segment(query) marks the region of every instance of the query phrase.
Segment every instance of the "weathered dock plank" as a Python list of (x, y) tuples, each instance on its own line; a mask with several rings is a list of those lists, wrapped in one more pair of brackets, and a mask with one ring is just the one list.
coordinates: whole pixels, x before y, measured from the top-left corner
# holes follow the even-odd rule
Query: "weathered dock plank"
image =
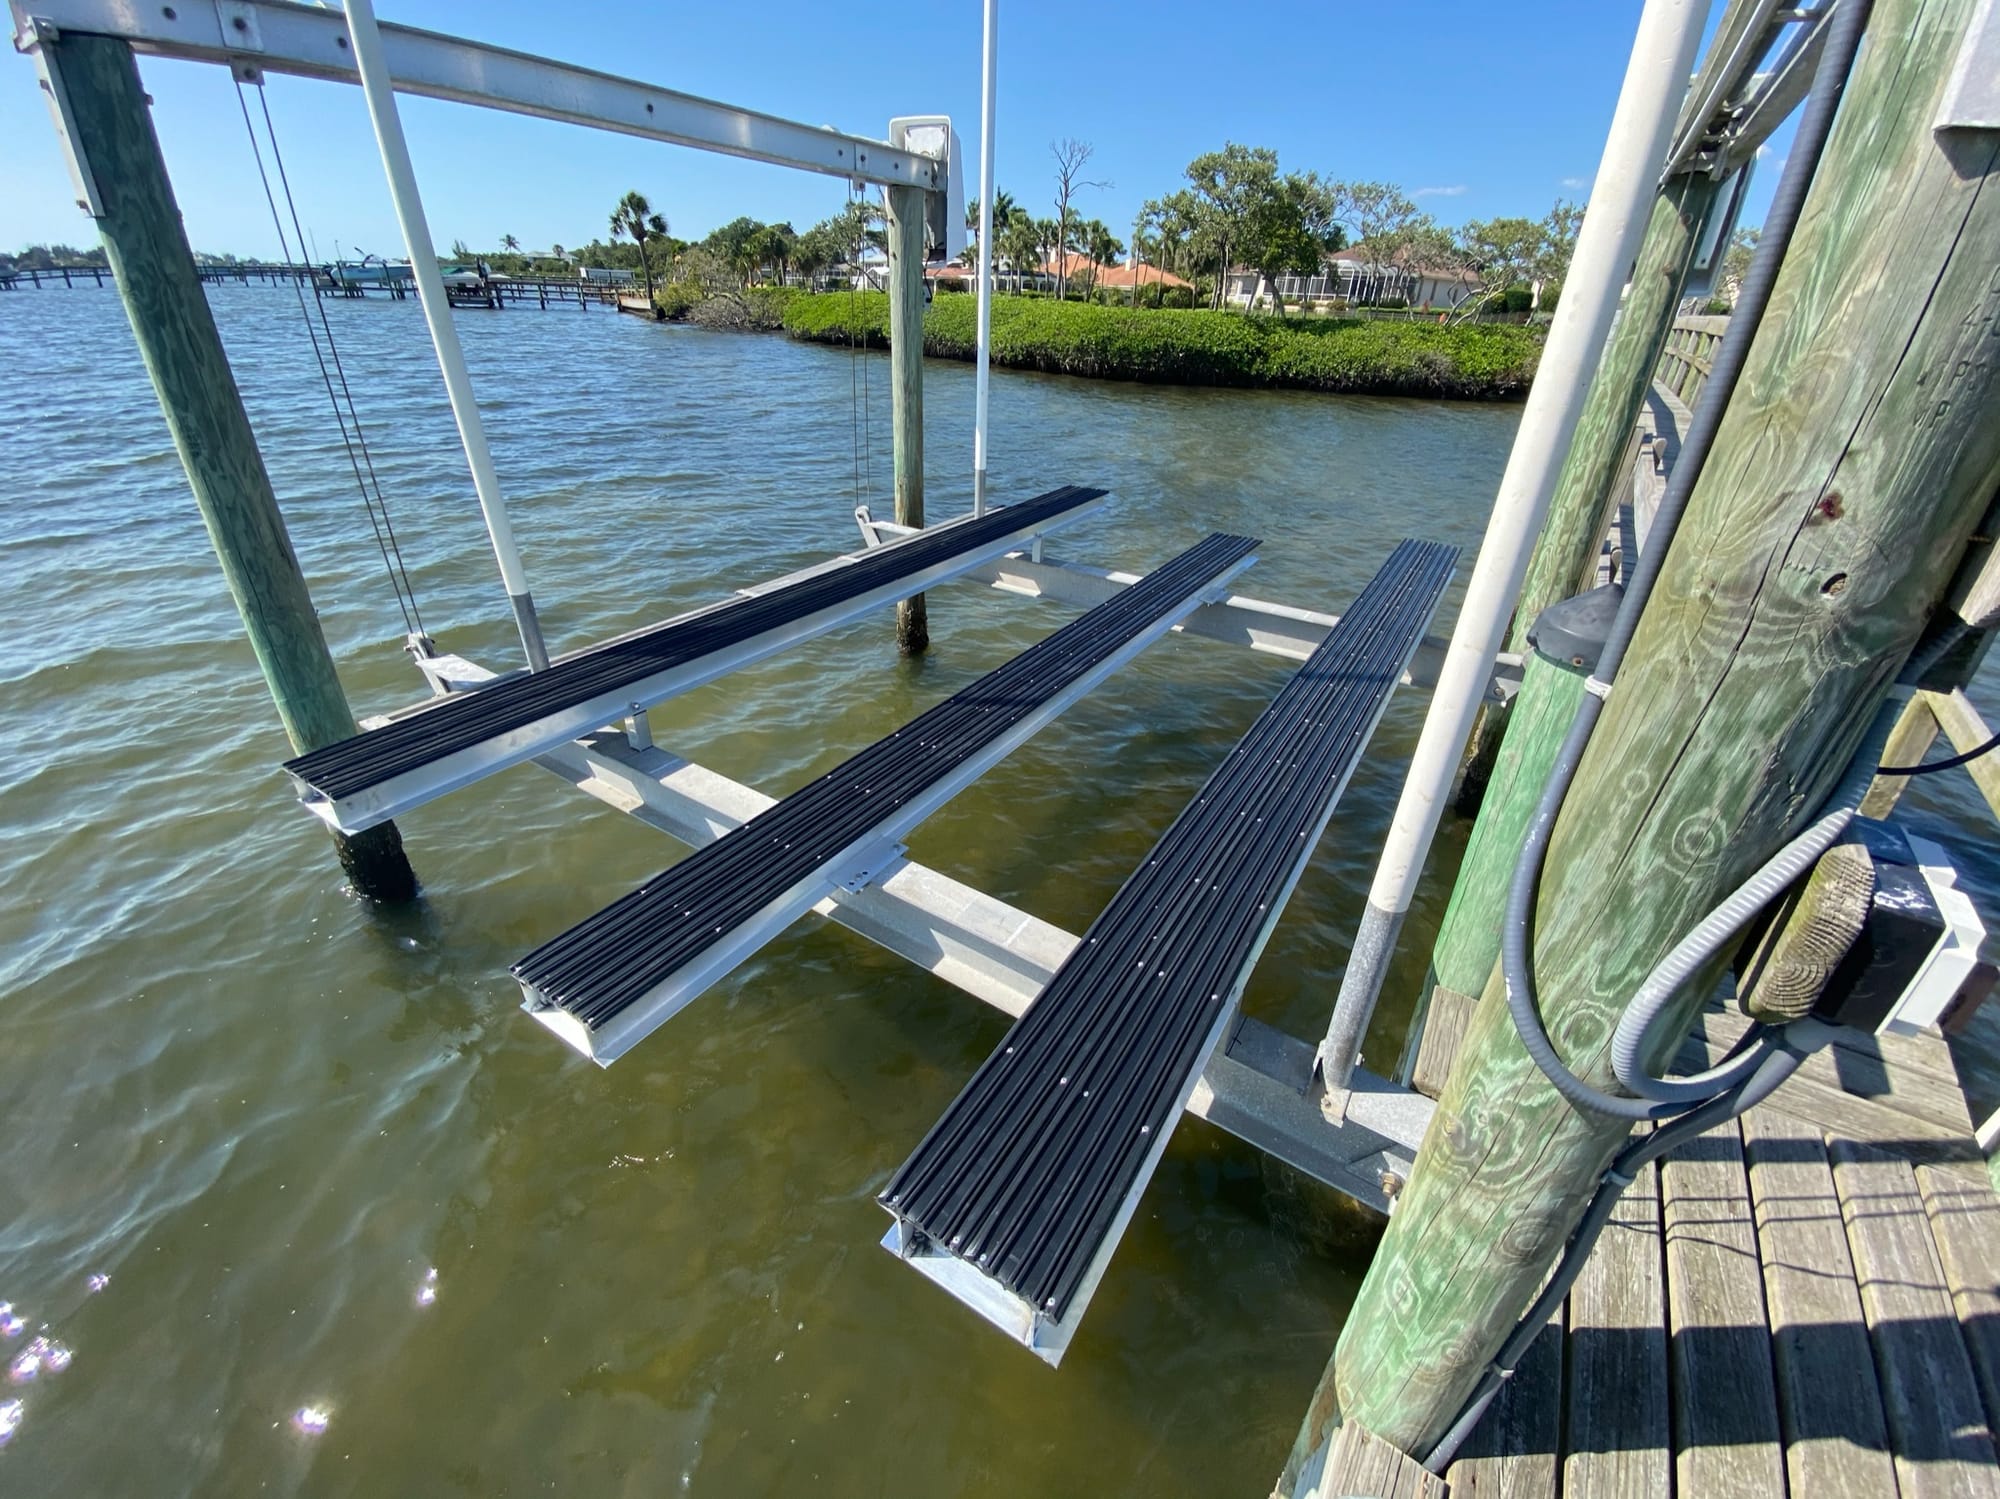
[(1670, 1492), (1671, 1472), (1667, 1334), (1658, 1173), (1649, 1164), (1626, 1191), (1568, 1299), (1568, 1373), (1562, 1493), (1618, 1499), (1647, 1499)]
[[(1873, 1050), (1866, 1044), (1875, 1038), (1857, 1038), (1859, 1045), (1840, 1045), (1813, 1055), (1783, 1087), (1781, 1109), (1790, 1116), (1822, 1127), (1829, 1135), (1880, 1148), (1909, 1162), (1938, 1166), (1973, 1180), (1985, 1180), (1985, 1168), (1961, 1094), (1934, 1076), (1886, 1061), (1892, 1050)], [(1711, 1010), (1701, 1017), (1700, 1028), (1681, 1051), (1676, 1064), (1684, 1069), (1703, 1067), (1720, 1058), (1749, 1023), (1737, 1013)], [(1943, 1122), (1955, 1113), (1957, 1123)]]
[(1914, 1172), (1910, 1163), (1838, 1138), (1830, 1146), (1833, 1172), (1883, 1394), (1886, 1419), (1901, 1499), (1929, 1499), (1933, 1496), (2000, 1496), (2000, 1469), (1966, 1345), (1957, 1321)]
[(1563, 1317), (1560, 1307), (1531, 1347), (1447, 1472), (1451, 1499), (1553, 1499), (1558, 1491), (1558, 1460), (1563, 1389)]
[(1821, 1129), (1763, 1106), (1742, 1121), (1772, 1341), (1786, 1469), (1792, 1495), (1806, 1499), (1874, 1499), (1896, 1493), (1896, 1483), (1879, 1387), (1849, 1247)]
[(1777, 1400), (1762, 1280), (1740, 1132), (1732, 1125), (1682, 1145), (1664, 1159), (1662, 1174), (1668, 1308), (1671, 1337), (1672, 1401), (1676, 1492), (1693, 1496), (1764, 1496), (1785, 1494)]
[[(1972, 1120), (1943, 1038), (1876, 1036), (1848, 1030), (1834, 1044), (1810, 1055), (1784, 1090), (1788, 1100), (1802, 1083), (1827, 1090), (1857, 1103), (1879, 1105), (1904, 1118), (1929, 1125), (1939, 1138), (1962, 1140), (1970, 1136)], [(1708, 1047), (1704, 1055), (1717, 1057), (1741, 1038), (1751, 1023), (1732, 1006), (1703, 1014), (1700, 1025)], [(1865, 1127), (1883, 1124), (1883, 1114), (1864, 1108), (1855, 1112), (1851, 1124)], [(1884, 1138), (1898, 1137), (1890, 1130)]]
[(1340, 1496), (1367, 1496), (1371, 1499), (1443, 1499), (1457, 1491), (1399, 1450), (1357, 1424), (1344, 1422), (1334, 1434), (1323, 1473), (1313, 1492), (1328, 1499)]
[(1989, 1433), (2000, 1433), (2000, 1203), (1989, 1185), (1969, 1182), (1958, 1176), (1919, 1166), (1914, 1175), (1923, 1199), (1944, 1279), (1979, 1388)]

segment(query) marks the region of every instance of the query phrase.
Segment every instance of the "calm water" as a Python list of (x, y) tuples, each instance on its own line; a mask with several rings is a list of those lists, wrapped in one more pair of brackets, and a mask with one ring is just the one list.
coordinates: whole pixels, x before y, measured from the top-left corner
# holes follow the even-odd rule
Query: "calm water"
[[(996, 1011), (812, 917), (606, 1073), (582, 1063), (519, 1013), (507, 962), (678, 856), (677, 847), (527, 766), (401, 820), (428, 897), (415, 912), (378, 916), (344, 894), (321, 830), (291, 803), (275, 767), (286, 751), (111, 291), (0, 297), (0, 641), (0, 1100), (0, 1296), (75, 1350), (74, 1366), (23, 1388), (24, 1420), (0, 1458), (4, 1494), (857, 1494), (1254, 1494), (1271, 1481), (1364, 1268), (1368, 1238), (1265, 1174), (1256, 1155), (1197, 1121), (1184, 1123), (1063, 1369), (1051, 1372), (881, 1252), (874, 1194), (1003, 1031)], [(570, 649), (854, 544), (856, 387), (872, 381), (863, 497), (887, 507), (886, 368), (836, 351), (569, 312), (459, 317), (552, 646)], [(1252, 592), (1337, 609), (1403, 533), (1474, 544), (1516, 420), (1513, 409), (1136, 388), (996, 375), (994, 481), (1002, 498), (1079, 480), (1120, 497), (1057, 551), (1143, 568), (1218, 527), (1267, 537)], [(1155, 648), (926, 826), (914, 855), (1078, 931), (1283, 679), (1282, 662), (1177, 638)], [(884, 619), (852, 628), (657, 712), (660, 742), (774, 793), (797, 785), (1050, 630), (1062, 612), (962, 585), (932, 595), (933, 654), (899, 662)], [(351, 697), (366, 714), (419, 694), (291, 296), (255, 287), (215, 293), (219, 319)], [(508, 665), (514, 638), (414, 303), (329, 306), (430, 627), (445, 648)], [(1399, 698), (1250, 990), (1250, 1011), (1307, 1034), (1322, 1023), (1422, 704)], [(930, 365), (933, 514), (963, 507), (971, 372)], [(1392, 1059), (1436, 909), (1421, 909), (1377, 1033), (1377, 1065)], [(289, 1424), (309, 1404), (330, 1413), (317, 1437)]]

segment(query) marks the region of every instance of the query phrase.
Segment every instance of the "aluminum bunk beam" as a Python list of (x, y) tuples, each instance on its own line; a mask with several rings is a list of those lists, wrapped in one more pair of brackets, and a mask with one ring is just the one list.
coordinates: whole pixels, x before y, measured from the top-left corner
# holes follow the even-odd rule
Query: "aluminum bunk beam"
[(1219, 594), (1251, 560), (1255, 540), (1215, 534), (873, 746), (522, 959), (514, 968), (530, 1013), (583, 1054), (606, 1066), (835, 890), (865, 885), (901, 856), (900, 840), (961, 790), (1194, 609)]
[(1079, 947), (882, 1192), (880, 1199), (896, 1220), (883, 1243), (1053, 1365), (1060, 1360), (1179, 1118), (1235, 1013), (1244, 985), (1455, 570), (1454, 548), (1406, 540), (1204, 787), (1081, 940)]
[(988, 562), (1101, 503), (1105, 491), (1072, 486), (944, 525), (813, 568), (768, 588), (754, 589), (556, 662), (545, 671), (502, 679), (478, 692), (448, 697), (421, 712), (285, 763), (306, 807), (340, 830), (354, 833), (527, 759), (565, 741), (706, 683)]

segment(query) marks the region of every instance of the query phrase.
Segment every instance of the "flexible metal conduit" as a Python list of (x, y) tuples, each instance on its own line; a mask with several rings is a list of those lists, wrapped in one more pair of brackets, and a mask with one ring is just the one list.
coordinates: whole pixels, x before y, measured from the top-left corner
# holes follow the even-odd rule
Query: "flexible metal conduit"
[[(1630, 1119), (1672, 1119), (1624, 1148), (1600, 1183), (1548, 1284), (1498, 1351), (1458, 1419), (1423, 1460), (1434, 1473), (1446, 1467), (1580, 1274), (1618, 1199), (1640, 1168), (1716, 1124), (1735, 1118), (1771, 1094), (1834, 1030), (1810, 1017), (1760, 1035), (1753, 1031), (1732, 1056), (1706, 1074), (1711, 1095), (1701, 1098), (1619, 1097), (1590, 1086), (1561, 1063), (1540, 1021), (1532, 975), (1533, 912), (1552, 828), (1704, 463), (1771, 292), (1866, 26), (1870, 0), (1838, 0), (1827, 43), (1756, 254), (1655, 521), (1654, 542), (1642, 553), (1590, 686), (1551, 769), (1511, 884), (1502, 951), (1508, 1007), (1526, 1050), (1560, 1093), (1579, 1110)], [(1688, 936), (1650, 975), (1618, 1029), (1631, 1062), (1641, 1061), (1648, 1032), (1682, 977), (1696, 970), (1724, 939), (1845, 831), (1864, 771), (1876, 762), (1871, 743), (1865, 743), (1832, 799), (1836, 809), (1794, 840)], [(1680, 1079), (1691, 1092), (1703, 1079)], [(1879, 714), (1871, 740), (1888, 715)]]
[(1798, 1069), (1806, 1056), (1832, 1039), (1833, 1028), (1810, 1021), (1794, 1022), (1780, 1046), (1760, 1054), (1750, 1074), (1707, 1104), (1630, 1142), (1613, 1161), (1570, 1241), (1554, 1274), (1494, 1359), (1459, 1418), (1424, 1459), (1424, 1466), (1437, 1473), (1448, 1465), (1578, 1279), (1619, 1198), (1643, 1168), (1685, 1142), (1761, 1103)]
[[(1527, 1052), (1562, 1095), (1580, 1110), (1627, 1119), (1657, 1119), (1679, 1112), (1687, 1103), (1613, 1095), (1583, 1081), (1560, 1060), (1541, 1023), (1532, 973), (1533, 911), (1554, 825), (1707, 457), (1766, 308), (1854, 60), (1870, 7), (1867, 0), (1843, 0), (1828, 25), (1830, 34), (1757, 250), (1658, 510), (1649, 544), (1636, 564), (1595, 673), (1553, 765), (1530, 824), (1512, 882), (1502, 935), (1502, 959), (1508, 1007)], [(1795, 849), (1826, 835), (1824, 827), (1814, 827), (1790, 846)]]

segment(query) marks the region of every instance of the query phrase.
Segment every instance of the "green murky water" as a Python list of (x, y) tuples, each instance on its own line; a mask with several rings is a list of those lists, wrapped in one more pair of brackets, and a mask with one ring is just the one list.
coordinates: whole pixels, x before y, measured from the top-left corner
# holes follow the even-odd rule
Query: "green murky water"
[[(679, 848), (527, 766), (402, 819), (428, 898), (415, 912), (374, 915), (344, 895), (320, 829), (291, 804), (274, 767), (285, 751), (112, 293), (76, 290), (0, 298), (0, 642), (0, 1202), (0, 1295), (75, 1351), (71, 1368), (20, 1389), (22, 1424), (0, 1455), (0, 1494), (486, 1494), (1260, 1494), (1275, 1472), (1366, 1262), (1366, 1234), (1337, 1235), (1250, 1151), (1195, 1120), (1183, 1124), (1063, 1368), (1052, 1372), (883, 1254), (874, 1192), (1002, 1033), (1000, 1015), (844, 931), (809, 918), (607, 1073), (583, 1064), (520, 1014), (507, 963), (679, 855)], [(886, 368), (841, 352), (591, 315), (516, 311), (459, 318), (551, 644), (569, 649), (853, 544), (856, 498), (887, 507)], [(994, 487), (1004, 499), (1073, 480), (1112, 487), (1118, 503), (1062, 540), (1062, 554), (1141, 569), (1217, 528), (1268, 539), (1246, 591), (1337, 609), (1403, 533), (1474, 545), (1516, 421), (1511, 409), (1100, 385), (1002, 374), (994, 382)], [(913, 855), (1078, 931), (1283, 679), (1282, 662), (1178, 637), (1156, 647), (922, 829)], [(679, 701), (655, 715), (659, 742), (774, 793), (797, 785), (1049, 631), (1062, 611), (962, 585), (932, 594), (933, 654), (905, 664), (876, 619)], [(217, 290), (217, 313), (351, 695), (365, 714), (417, 696), (395, 612), (288, 292)], [(505, 665), (512, 633), (414, 304), (329, 305), (430, 628), (445, 648)], [(1249, 993), (1249, 1010), (1305, 1034), (1321, 1025), (1422, 705), (1407, 694), (1392, 709)], [(933, 513), (965, 504), (971, 372), (928, 367)], [(1417, 912), (1374, 1048), (1396, 1047), (1438, 895)], [(291, 1427), (302, 1406), (328, 1412), (317, 1437)]]

